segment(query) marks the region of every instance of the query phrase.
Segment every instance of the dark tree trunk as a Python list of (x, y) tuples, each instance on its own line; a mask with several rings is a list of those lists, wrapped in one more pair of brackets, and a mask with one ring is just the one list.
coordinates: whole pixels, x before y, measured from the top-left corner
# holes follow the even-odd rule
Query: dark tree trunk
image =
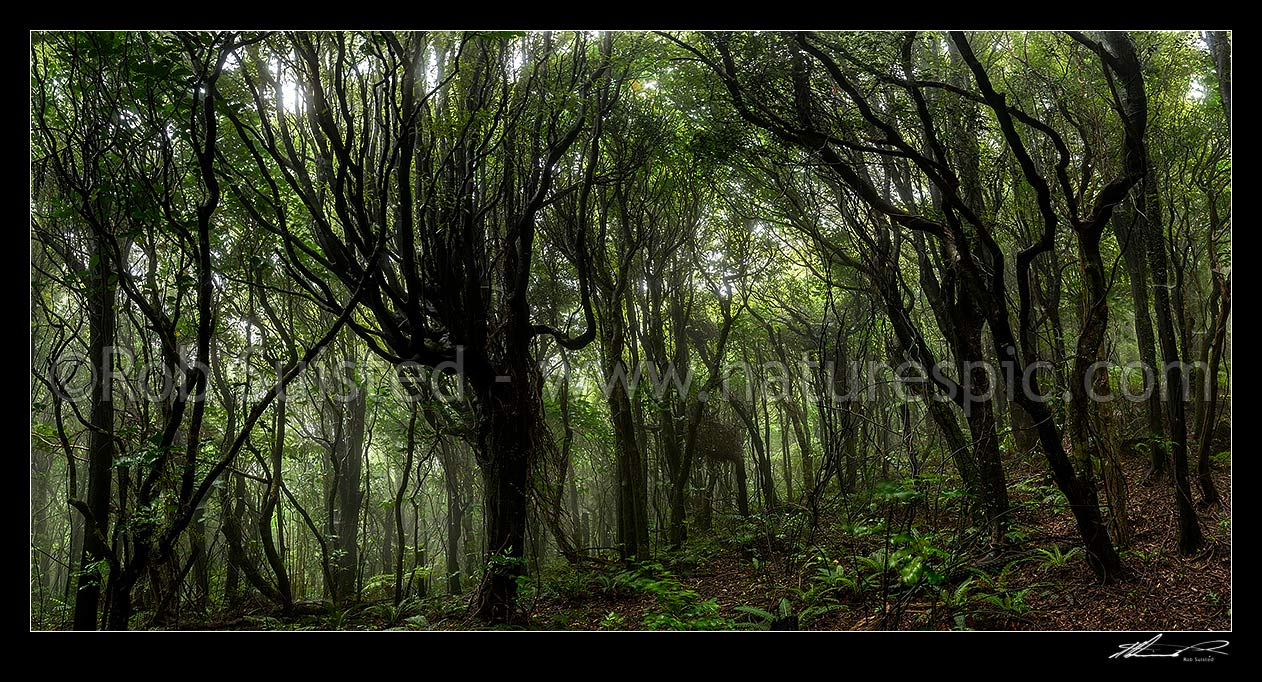
[(447, 538), (446, 557), (447, 577), (447, 589), (449, 594), (457, 595), (462, 593), (460, 539), (464, 511), (461, 501), (459, 486), (459, 474), (457, 457), (451, 446), (444, 441), (440, 447), (444, 472), (444, 486), (446, 497), (447, 520), (446, 524)]
[[(803, 409), (796, 396), (789, 400), (789, 412), (795, 438), (798, 442), (801, 464), (803, 485), (805, 489), (810, 490), (814, 488), (816, 483), (816, 471), (812, 456), (812, 447), (810, 429), (809, 413)], [(805, 403), (806, 397), (802, 396), (801, 400)]]
[(517, 608), (518, 577), (525, 574), (525, 552), (530, 472), (536, 446), (536, 430), (541, 412), (539, 385), (525, 343), (508, 347), (507, 360), (496, 375), (471, 376), (470, 381), (476, 394), (478, 450), (476, 454), (483, 479), (483, 501), (486, 547), (486, 565), (475, 603), (475, 613), (479, 619), (492, 624), (517, 623), (522, 618)]
[(200, 508), (195, 514), (195, 518), (190, 533), (190, 551), (192, 555), (193, 597), (193, 605), (199, 616), (204, 615), (207, 607), (210, 589), (210, 569), (206, 543), (206, 525), (204, 508)]
[[(282, 486), (283, 455), (286, 432), (286, 404), (284, 400), (279, 400), (276, 405), (275, 426), (275, 436), (270, 459), (270, 477), (258, 518), (257, 527), (267, 562), (276, 579), (276, 588), (284, 613), (290, 613), (293, 608), (293, 601), (291, 584), (281, 551), (283, 545), (279, 538), (281, 530), (279, 511)], [(274, 521), (277, 532), (274, 539), (272, 527)]]
[(707, 466), (703, 474), (705, 481), (705, 486), (699, 511), (696, 520), (699, 532), (709, 532), (712, 526), (715, 490), (718, 474), (712, 464)]
[(1191, 554), (1201, 546), (1203, 539), (1192, 499), (1188, 474), (1184, 379), (1180, 363), (1168, 285), (1165, 242), (1159, 221), (1160, 207), (1156, 184), (1150, 175), (1145, 177), (1142, 187), (1145, 209), (1143, 224), (1147, 253), (1153, 277), (1154, 302), (1157, 324), (1157, 334), (1164, 366), (1161, 372), (1166, 412), (1171, 440), (1173, 460), (1173, 479), (1178, 517), (1178, 548), (1181, 554)]
[[(766, 446), (757, 424), (746, 405), (734, 400), (729, 403), (746, 428), (753, 446), (753, 456), (759, 483), (762, 490), (764, 509), (772, 509), (778, 506), (778, 500), (776, 494), (769, 458), (766, 451)], [(742, 462), (741, 469), (743, 477), (744, 466)]]
[(1148, 272), (1144, 238), (1140, 230), (1136, 229), (1138, 216), (1132, 211), (1118, 212), (1112, 222), (1116, 238), (1121, 248), (1128, 276), (1134, 309), (1134, 324), (1138, 349), (1143, 367), (1142, 376), (1143, 388), (1147, 393), (1145, 416), (1146, 430), (1145, 439), (1150, 449), (1152, 474), (1156, 478), (1163, 478), (1168, 468), (1168, 455), (1164, 446), (1164, 431), (1163, 410), (1157, 379), (1156, 343), (1154, 336), (1149, 300)]
[[(1075, 474), (1069, 456), (1065, 451), (1061, 433), (1046, 402), (1046, 397), (1032, 377), (1015, 395), (1019, 404), (1032, 417), (1043, 449), (1058, 488), (1065, 494), (1087, 553), (1087, 562), (1097, 576), (1106, 582), (1121, 572), (1121, 561), (1109, 537), (1106, 525), (1101, 514), (1096, 489)], [(1010, 335), (1000, 334), (996, 341), (999, 354), (1012, 347)]]
[[(89, 333), (88, 354), (93, 371), (92, 377), (87, 495), (86, 503), (79, 511), (85, 515), (83, 549), (79, 563), (79, 580), (74, 609), (74, 629), (79, 630), (95, 630), (101, 593), (101, 568), (109, 555), (109, 517), (114, 454), (114, 409), (108, 377), (111, 370), (116, 319), (114, 307), (115, 290), (109, 256), (98, 236), (94, 237), (87, 288)], [(117, 572), (117, 561), (109, 561), (112, 574)]]
[(1207, 371), (1207, 394), (1202, 404), (1202, 409), (1199, 421), (1201, 425), (1198, 437), (1198, 480), (1202, 495), (1202, 504), (1209, 506), (1218, 503), (1219, 497), (1212, 478), (1211, 465), (1211, 445), (1217, 421), (1217, 401), (1219, 389), (1218, 372), (1224, 349), (1231, 303), (1231, 283), (1230, 274), (1223, 276), (1215, 272), (1213, 276), (1219, 293), (1217, 300), (1210, 354)]
[(785, 410), (785, 401), (789, 399), (787, 395), (780, 400), (778, 414), (778, 424), (780, 432), (780, 452), (782, 463), (782, 471), (786, 486), (786, 497), (791, 503), (795, 498), (793, 484), (792, 465), (790, 447), (790, 428), (788, 424), (787, 408)]
[(997, 432), (995, 405), (991, 390), (1002, 390), (991, 385), (991, 378), (983, 358), (981, 326), (982, 320), (961, 314), (957, 321), (959, 351), (962, 357), (972, 358), (968, 373), (970, 385), (964, 396), (965, 415), (972, 441), (972, 457), (985, 514), (985, 518), (994, 545), (1002, 544), (1009, 525), (1009, 503)]
[[(680, 548), (687, 536), (687, 489), (695, 448), (695, 437), (697, 422), (701, 411), (697, 405), (690, 403), (687, 394), (676, 395), (669, 391), (660, 411), (663, 434), (662, 456), (665, 461), (668, 480), (667, 500), (669, 509), (668, 538), (671, 548)], [(654, 324), (649, 332), (655, 346), (656, 361), (666, 360), (677, 377), (687, 377), (690, 368), (689, 344), (685, 330), (689, 323), (688, 309), (678, 297), (671, 297), (669, 305), (669, 314), (674, 343), (673, 356), (666, 355), (664, 324)], [(649, 294), (659, 301), (662, 295), (657, 278), (649, 278)]]
[(273, 603), (283, 606), (284, 600), (279, 591), (268, 582), (246, 551), (246, 542), (240, 520), (245, 516), (245, 489), (243, 476), (235, 476), (236, 480), (223, 488), (220, 497), (223, 514), (220, 530), (225, 540), (226, 547), (227, 581), (225, 588), (225, 598), (230, 608), (239, 604), (242, 598), (240, 578), (244, 576), (247, 582)]
[[(404, 465), (393, 501), (393, 513), (395, 542), (397, 549), (393, 557), (394, 589), (394, 602), (397, 606), (404, 599), (405, 586), (403, 578), (406, 541), (403, 513), (403, 503), (406, 493), (415, 456), (416, 443), (415, 432), (417, 416), (417, 406), (413, 404), (410, 411), (406, 435), (406, 447)], [(447, 453), (448, 447), (446, 441), (441, 441), (442, 452)], [(444, 467), (450, 467), (448, 460), (444, 457)]]
[[(859, 478), (861, 466), (859, 460), (859, 442), (861, 433), (866, 433), (861, 429), (850, 428), (846, 430), (842, 445), (842, 455), (844, 462), (842, 492), (853, 493), (859, 488)], [(866, 428), (866, 420), (863, 427)]]
[(636, 434), (635, 420), (628, 387), (612, 379), (620, 373), (628, 377), (623, 355), (625, 342), (620, 310), (607, 311), (602, 330), (602, 347), (605, 357), (604, 368), (610, 378), (608, 401), (614, 434), (617, 478), (618, 538), (619, 551), (623, 558), (636, 557), (643, 559), (649, 556), (648, 514), (647, 505), (647, 483), (642, 452)]
[(736, 504), (737, 512), (743, 517), (748, 517), (750, 512), (749, 506), (748, 489), (748, 483), (744, 452), (742, 450), (739, 455), (732, 465), (735, 478), (735, 486)]
[[(763, 448), (763, 459), (760, 465), (764, 483), (765, 503), (769, 509), (778, 507), (779, 503), (774, 478), (774, 471), (771, 459), (772, 442), (770, 417), (766, 381), (759, 383), (760, 389), (755, 397), (757, 401), (754, 406), (754, 415), (758, 414), (757, 406), (760, 401), (762, 409)], [(763, 367), (763, 358), (760, 349), (756, 357), (759, 368)], [(791, 489), (786, 489), (786, 498), (792, 498)]]
[(1098, 234), (1092, 235), (1080, 229), (1077, 234), (1084, 279), (1084, 312), (1071, 374), (1069, 416), (1070, 435), (1077, 460), (1077, 472), (1087, 484), (1094, 485), (1094, 461), (1103, 445), (1097, 442), (1093, 421), (1097, 418), (1096, 411), (1097, 403), (1089, 398), (1088, 394), (1097, 382), (1097, 375), (1105, 370), (1096, 366), (1103, 342), (1108, 312), (1105, 274), (1098, 241)]
[(338, 426), (332, 454), (335, 474), (335, 522), (333, 527), (335, 538), (334, 583), (333, 596), (337, 602), (346, 602), (355, 598), (359, 561), (359, 519), (363, 499), (362, 472), (366, 409), (365, 391), (360, 386), (351, 384), (349, 389), (353, 393), (334, 407)]
[(1015, 445), (1018, 453), (1025, 456), (1033, 452), (1039, 447), (1038, 438), (1034, 423), (1028, 413), (1014, 401), (1010, 401), (1009, 406), (1011, 422)]

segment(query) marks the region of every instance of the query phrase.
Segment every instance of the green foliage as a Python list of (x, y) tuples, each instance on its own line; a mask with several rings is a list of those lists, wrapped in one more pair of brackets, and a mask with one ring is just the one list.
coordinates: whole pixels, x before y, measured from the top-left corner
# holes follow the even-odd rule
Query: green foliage
[(1019, 543), (1027, 541), (1030, 537), (1028, 533), (1022, 530), (1014, 528), (1005, 532), (1004, 538), (1007, 542), (1014, 543)]
[(1024, 588), (1019, 590), (1009, 590), (981, 596), (982, 601), (1007, 614), (1020, 615), (1027, 613), (1029, 609), (1025, 602), (1025, 598), (1032, 588)]
[[(259, 630), (276, 630), (287, 629), (287, 624), (275, 617), (263, 615), (265, 616), (248, 615), (243, 619)], [(340, 620), (336, 623), (341, 624), (345, 620)]]
[(857, 577), (840, 564), (835, 558), (832, 566), (826, 565), (817, 568), (814, 580), (837, 594), (856, 590), (858, 586)]
[(868, 570), (878, 573), (892, 572), (904, 586), (916, 586), (923, 580), (930, 585), (939, 585), (945, 578), (942, 570), (949, 557), (948, 552), (935, 544), (937, 539), (934, 533), (923, 533), (915, 528), (892, 536), (890, 540), (890, 551), (881, 548), (865, 559), (863, 564)]
[(643, 621), (644, 628), (651, 630), (714, 630), (731, 629), (735, 626), (731, 620), (720, 616), (718, 603), (713, 599), (701, 599), (697, 593), (680, 585), (675, 575), (659, 563), (639, 563), (624, 573), (634, 586), (634, 590), (652, 595), (658, 607), (645, 613)]
[(768, 630), (774, 622), (788, 618), (794, 614), (791, 602), (786, 598), (781, 598), (774, 613), (758, 607), (743, 605), (734, 607), (734, 611), (747, 614), (753, 616), (756, 620), (738, 624), (741, 629)]
[(746, 517), (735, 517), (735, 525), (726, 538), (727, 543), (754, 554), (767, 554), (778, 552), (791, 555), (805, 550), (805, 542), (810, 533), (810, 514), (803, 511), (798, 511), (778, 513), (769, 511), (753, 513)]
[(517, 556), (512, 556), (512, 547), (508, 547), (501, 552), (489, 554), (487, 558), (487, 566), (488, 570), (499, 570), (503, 571), (507, 570), (524, 569), (527, 564), (525, 557)]
[(423, 601), (416, 597), (411, 597), (402, 601), (397, 605), (391, 601), (374, 604), (365, 607), (359, 612), (354, 614), (357, 619), (371, 618), (383, 621), (387, 626), (395, 626), (402, 622), (424, 628), (429, 626), (429, 622), (421, 612)]
[(669, 560), (669, 563), (677, 567), (694, 567), (699, 566), (716, 555), (722, 548), (721, 541), (713, 535), (706, 535), (701, 537), (691, 538), (677, 551), (665, 553), (665, 558)]
[(1082, 553), (1081, 547), (1073, 547), (1067, 552), (1063, 552), (1059, 546), (1055, 546), (1049, 549), (1043, 548), (1037, 548), (1036, 552), (1043, 557), (1042, 566), (1044, 570), (1048, 570), (1065, 566), (1071, 558)]
[[(978, 85), (942, 32), (918, 32), (908, 74), (902, 73), (904, 34), (870, 32), (797, 37), (786, 33), (674, 34), (697, 53), (659, 34), (613, 34), (610, 70), (597, 69), (604, 43), (593, 34), (531, 31), (318, 34), (38, 32), (31, 39), (33, 369), (56, 366), (86, 347), (93, 326), (83, 321), (94, 272), (112, 264), (118, 343), (136, 355), (126, 370), (151, 369), (195, 345), (201, 322), (212, 322), (211, 369), (200, 432), (169, 403), (119, 407), (108, 528), (123, 561), (185, 562), (191, 528), (214, 528), (240, 509), (246, 554), (265, 571), (258, 535), (274, 532), (300, 600), (321, 589), (320, 541), (344, 508), (336, 493), (328, 392), (308, 386), (265, 412), (216, 481), (205, 478), (279, 371), (270, 360), (310, 349), (352, 291), (367, 286), (331, 354), (421, 357), (415, 351), (482, 338), (496, 355), (518, 339), (503, 301), (528, 301), (531, 320), (580, 334), (591, 301), (600, 320), (626, 318), (628, 334), (626, 359), (682, 355), (703, 381), (720, 378), (708, 360), (725, 317), (732, 341), (713, 361), (806, 352), (814, 359), (880, 353), (894, 336), (872, 290), (874, 271), (892, 269), (928, 352), (955, 361), (951, 332), (916, 288), (933, 271), (949, 294), (973, 286), (956, 265), (973, 261), (977, 244), (960, 242), (961, 258), (942, 262), (942, 241), (926, 229), (910, 245), (904, 225), (856, 231), (873, 208), (810, 149), (786, 145), (745, 117), (812, 127), (855, 168), (884, 168), (899, 150), (798, 40), (831, 55), (894, 130), (911, 140), (934, 126), (950, 139), (944, 178), (983, 182), (975, 220), (1005, 258), (1030, 244), (1038, 209), (987, 104), (970, 95)], [(905, 447), (872, 436), (890, 425), (883, 400), (832, 422), (823, 402), (801, 414), (825, 479), (838, 442), (864, 423), (862, 480), (889, 478), (853, 495), (824, 490), (814, 509), (727, 515), (734, 449), (704, 430), (689, 433), (706, 473), (721, 476), (714, 534), (698, 533), (658, 562), (591, 571), (567, 569), (527, 578), (526, 559), (502, 551), (475, 568), (514, 577), (521, 598), (652, 600), (642, 625), (610, 610), (601, 626), (700, 629), (728, 626), (717, 604), (684, 587), (689, 571), (734, 545), (762, 583), (804, 578), (736, 611), (757, 626), (796, 613), (801, 621), (850, 604), (935, 597), (962, 628), (978, 613), (1023, 614), (1027, 590), (1001, 574), (948, 583), (976, 538), (955, 513), (975, 502), (948, 471), (951, 463), (919, 401)], [(1211, 272), (1198, 259), (1215, 253), (1214, 274), (1230, 269), (1231, 145), (1212, 61), (1190, 32), (1136, 33), (1151, 116), (1146, 142), (1163, 212), (1159, 243), (1170, 245), (1193, 323), (1200, 320)], [(1065, 34), (992, 32), (969, 38), (1008, 102), (1059, 132), (1075, 161), (1068, 191), (1054, 186), (1053, 209), (1068, 217), (1073, 193), (1083, 212), (1119, 168), (1122, 134), (1114, 80), (1094, 53)], [(419, 551), (374, 532), (382, 511), (391, 530), (410, 405), (359, 372), (352, 378), (369, 392), (363, 479), (361, 550), (365, 607), (328, 616), (336, 628), (364, 618), (418, 628), (468, 610), (457, 597), (393, 604), (395, 574), (376, 572), (378, 551)], [(573, 479), (579, 511), (609, 510), (620, 478), (608, 403), (588, 372), (561, 397), (545, 373), (535, 462), (540, 490)], [(45, 621), (67, 614), (56, 582), (78, 569), (64, 497), (69, 464), (88, 460), (90, 398), (55, 399), (38, 385), (32, 397), (33, 455), (55, 455), (51, 469), (32, 472), (32, 546), (67, 567), (35, 582)], [(471, 454), (481, 423), (464, 405), (425, 401), (405, 506), (418, 535), (433, 534), (449, 480), (475, 536), (488, 517)], [(1070, 365), (1078, 338), (1074, 308), (1086, 287), (1073, 230), (1061, 230), (1036, 269), (1040, 355)], [(632, 399), (645, 461), (663, 462), (667, 419), (687, 423), (693, 403), (662, 399), (645, 380)], [(909, 163), (888, 199), (901, 212), (941, 221), (945, 187), (923, 164)], [(1014, 518), (1068, 516), (1068, 501), (1043, 473), (1013, 483)], [(1137, 357), (1125, 268), (1112, 267), (1108, 340), (1110, 357)], [(212, 111), (219, 134), (210, 166), (220, 183), (206, 251), (192, 233), (210, 196), (197, 150)], [(274, 514), (255, 527), (257, 501), (273, 480), (266, 453), (284, 422), (292, 428), (280, 457), (286, 490)], [(779, 453), (795, 486), (802, 476), (785, 410), (758, 420), (793, 443)], [(1042, 133), (1025, 136), (1036, 165), (1049, 178), (1058, 151)], [(1064, 425), (1064, 365), (1044, 374), (1057, 424)], [(1007, 472), (1025, 471), (1026, 458), (1010, 431), (999, 434)], [(1067, 565), (1082, 551), (1052, 547), (1032, 558), (1047, 572)], [(524, 351), (546, 367), (563, 356), (546, 334)], [(718, 77), (707, 64), (723, 46), (739, 66), (738, 78)], [(900, 79), (913, 76), (932, 82), (923, 115)], [(379, 235), (385, 276), (357, 280)], [(195, 308), (202, 273), (214, 282), (209, 321)], [(1109, 369), (1115, 390), (1143, 388), (1140, 373)], [(1106, 264), (1120, 260), (1123, 243), (1108, 231), (1100, 248)], [(598, 344), (563, 357), (577, 368), (607, 350)], [(563, 428), (569, 469), (551, 466)], [(212, 561), (213, 602), (218, 602), (224, 562)], [(227, 65), (209, 90), (205, 72), (223, 56)], [(1004, 539), (1023, 544), (1036, 532), (1014, 526)], [(164, 575), (181, 566), (148, 565), (136, 575)], [(110, 565), (103, 560), (82, 569), (106, 580)], [(432, 565), (403, 576), (408, 584), (431, 577)], [(736, 111), (728, 87), (741, 90), (746, 111)], [(738, 372), (730, 385), (738, 393), (753, 384)], [(520, 282), (506, 276), (509, 265), (525, 263)], [(252, 358), (233, 357), (251, 345), (268, 349)], [(72, 384), (91, 372), (83, 364), (70, 370)], [(1232, 465), (1226, 450), (1211, 457), (1218, 468)], [(529, 240), (511, 239), (519, 224), (531, 227)], [(396, 87), (410, 69), (417, 88)], [(715, 479), (696, 477), (689, 496)], [(664, 285), (658, 299), (639, 282)], [(258, 627), (291, 627), (253, 616)], [(797, 56), (812, 66), (797, 80)], [(1230, 532), (1229, 514), (1213, 519)]]
[(976, 584), (976, 577), (969, 577), (953, 587), (946, 585), (941, 586), (939, 591), (940, 597), (944, 605), (948, 610), (955, 611), (963, 607), (968, 604), (972, 596), (973, 589)]
[(1013, 486), (1016, 490), (1029, 496), (1030, 500), (1026, 503), (1044, 508), (1050, 507), (1056, 515), (1068, 513), (1069, 505), (1068, 500), (1058, 488), (1050, 482), (1044, 482), (1044, 477), (1036, 476), (1019, 481)]
[(924, 499), (924, 493), (916, 488), (923, 479), (914, 479), (910, 477), (901, 481), (881, 481), (875, 484), (872, 491), (873, 503), (873, 511), (876, 504), (911, 504)]

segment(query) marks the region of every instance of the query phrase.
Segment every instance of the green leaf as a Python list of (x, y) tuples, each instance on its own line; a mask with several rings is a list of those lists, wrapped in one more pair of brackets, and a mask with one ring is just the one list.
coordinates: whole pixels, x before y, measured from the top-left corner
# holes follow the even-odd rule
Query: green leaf
[(900, 569), (900, 576), (903, 583), (909, 585), (913, 585), (919, 582), (924, 573), (924, 561), (919, 557), (914, 557), (905, 565)]

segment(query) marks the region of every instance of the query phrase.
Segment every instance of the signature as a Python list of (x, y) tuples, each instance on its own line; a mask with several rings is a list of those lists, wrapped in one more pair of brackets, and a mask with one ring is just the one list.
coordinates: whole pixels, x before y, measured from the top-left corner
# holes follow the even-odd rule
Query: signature
[(1146, 641), (1130, 643), (1119, 645), (1119, 651), (1111, 655), (1109, 659), (1122, 658), (1143, 658), (1156, 657), (1177, 658), (1188, 652), (1195, 653), (1218, 654), (1229, 655), (1222, 649), (1230, 643), (1226, 640), (1212, 640), (1190, 645), (1179, 645), (1158, 643), (1163, 635), (1159, 634)]

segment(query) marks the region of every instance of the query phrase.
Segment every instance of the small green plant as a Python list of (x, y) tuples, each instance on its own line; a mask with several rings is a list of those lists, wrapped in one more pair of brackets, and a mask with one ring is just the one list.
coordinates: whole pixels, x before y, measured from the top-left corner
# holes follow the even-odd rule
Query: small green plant
[(363, 611), (364, 615), (375, 617), (383, 621), (388, 625), (395, 625), (400, 618), (401, 612), (399, 608), (391, 602), (384, 602), (379, 604), (374, 604), (366, 607)]
[(758, 607), (745, 605), (734, 607), (735, 611), (753, 616), (756, 620), (738, 624), (741, 629), (770, 630), (774, 623), (789, 620), (794, 614), (792, 605), (787, 598), (781, 598), (774, 612)]
[(655, 570), (666, 570), (659, 564), (642, 564), (614, 573), (602, 572), (593, 577), (592, 583), (595, 590), (606, 596), (617, 598), (623, 598), (642, 592), (644, 580), (653, 576)]
[(972, 629), (967, 626), (967, 617), (974, 612), (973, 604), (975, 597), (974, 592), (978, 584), (976, 577), (969, 577), (953, 587), (946, 585), (939, 585), (938, 594), (941, 605), (951, 617), (954, 624), (952, 629), (961, 630)]
[(269, 616), (246, 616), (244, 620), (260, 630), (275, 630), (284, 629), (285, 624), (277, 618)]
[(855, 538), (861, 538), (871, 536), (881, 532), (884, 528), (884, 522), (880, 521), (872, 524), (843, 522), (839, 524), (841, 530), (847, 534)]
[(1063, 492), (1057, 488), (1047, 485), (1042, 502), (1043, 505), (1050, 506), (1054, 513), (1059, 514), (1065, 513), (1069, 508), (1069, 503)]
[(510, 546), (501, 552), (492, 554), (487, 558), (488, 569), (497, 568), (502, 570), (519, 567), (525, 567), (527, 563), (525, 557), (514, 557), (511, 553), (514, 549)]
[(363, 586), (364, 599), (382, 599), (392, 597), (395, 581), (395, 577), (393, 573), (379, 574), (366, 579)]
[(1037, 548), (1036, 552), (1043, 558), (1041, 563), (1042, 567), (1045, 571), (1065, 566), (1069, 560), (1081, 552), (1081, 548), (1075, 547), (1071, 549), (1067, 552), (1063, 552), (1059, 546), (1055, 546), (1050, 549), (1041, 548)]
[(718, 603), (713, 599), (700, 600), (700, 595), (693, 590), (687, 589), (678, 583), (674, 574), (666, 569), (659, 563), (640, 563), (629, 570), (637, 590), (655, 596), (658, 608), (646, 613), (643, 620), (644, 627), (651, 630), (709, 630), (732, 629), (735, 625), (731, 620), (720, 616)]
[(345, 625), (350, 621), (351, 613), (348, 609), (335, 608), (330, 614), (328, 621), (329, 627), (334, 630), (343, 630)]
[(564, 599), (584, 598), (589, 596), (595, 577), (573, 567), (568, 566), (559, 570), (551, 571), (545, 574), (542, 590), (547, 594)]
[(933, 586), (941, 584), (946, 578), (939, 568), (949, 560), (949, 554), (935, 544), (937, 537), (931, 533), (924, 533), (914, 528), (894, 535), (890, 540), (888, 548), (879, 549), (869, 555), (856, 557), (860, 576), (859, 586), (864, 590), (881, 585), (888, 579), (895, 579), (907, 587), (917, 587), (923, 582)]
[(981, 600), (987, 604), (1002, 612), (1017, 615), (1025, 614), (1029, 609), (1024, 599), (1031, 588), (1019, 590), (1002, 592), (984, 595)]
[(516, 576), (515, 580), (517, 587), (517, 598), (523, 602), (529, 601), (535, 598), (538, 590), (537, 582), (528, 574), (523, 573)]
[(464, 598), (458, 595), (443, 594), (435, 598), (431, 597), (428, 601), (430, 605), (429, 612), (432, 616), (440, 620), (451, 617), (458, 617), (462, 616), (467, 612), (468, 604)]
[(600, 623), (600, 627), (607, 629), (621, 629), (625, 624), (625, 617), (617, 612), (611, 611), (603, 617)]
[(1123, 559), (1134, 559), (1140, 561), (1147, 561), (1152, 558), (1155, 554), (1136, 549), (1131, 548), (1122, 550), (1121, 555)]
[(976, 583), (975, 578), (970, 577), (954, 587), (953, 589), (947, 586), (940, 589), (940, 597), (943, 603), (946, 608), (953, 611), (965, 606), (968, 604), (972, 596), (972, 592)]
[(837, 560), (833, 560), (833, 565), (826, 565), (818, 567), (814, 580), (838, 594), (857, 589), (856, 577), (850, 574)]
[(910, 505), (924, 498), (924, 493), (917, 488), (920, 479), (908, 478), (901, 481), (881, 481), (876, 483), (871, 491), (873, 500), (870, 507), (874, 512), (879, 504)]

